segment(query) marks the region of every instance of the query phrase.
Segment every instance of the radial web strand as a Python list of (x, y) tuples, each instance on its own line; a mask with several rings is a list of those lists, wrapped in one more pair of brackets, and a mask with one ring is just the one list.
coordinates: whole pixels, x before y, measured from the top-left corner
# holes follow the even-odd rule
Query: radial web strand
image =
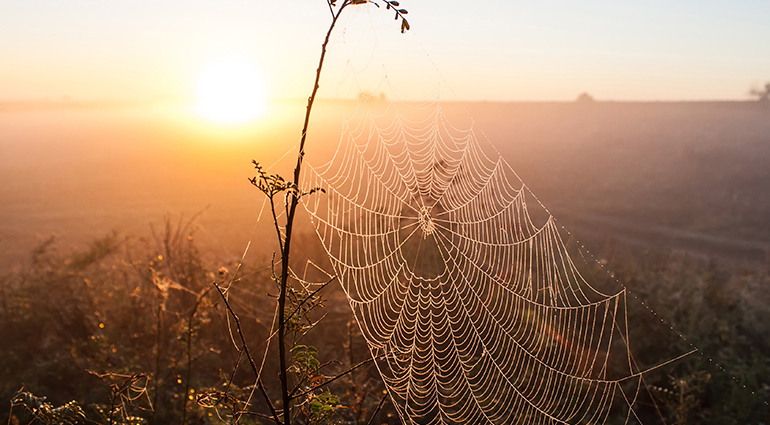
[[(529, 191), (505, 160), (470, 128), (461, 130), (450, 125), (438, 101), (417, 105), (361, 99), (345, 123), (337, 151), (327, 164), (305, 167), (304, 185), (325, 188), (325, 195), (303, 197), (304, 205), (324, 246), (401, 419), (418, 424), (485, 424), (606, 423), (611, 410), (621, 405), (626, 422), (635, 415), (634, 407), (642, 385), (641, 373), (629, 349), (625, 289), (609, 294), (588, 282), (572, 259), (553, 217), (528, 195)], [(534, 211), (545, 218), (536, 221)]]

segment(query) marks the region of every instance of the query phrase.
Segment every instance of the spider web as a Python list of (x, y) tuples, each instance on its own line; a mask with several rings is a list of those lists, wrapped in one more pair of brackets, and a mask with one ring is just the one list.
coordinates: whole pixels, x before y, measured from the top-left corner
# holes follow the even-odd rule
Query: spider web
[(451, 126), (438, 101), (417, 104), (384, 102), (362, 97), (345, 123), (334, 158), (320, 166), (307, 165), (303, 180), (309, 187), (323, 187), (327, 195), (302, 197), (304, 205), (328, 255), (395, 406), (404, 423), (433, 424), (604, 423), (619, 405), (627, 423), (635, 414), (634, 407), (642, 387), (642, 374), (629, 348), (625, 288), (609, 294), (589, 283), (576, 265), (552, 215), (538, 203), (507, 162), (487, 143), (480, 140), (472, 124), (466, 130)]

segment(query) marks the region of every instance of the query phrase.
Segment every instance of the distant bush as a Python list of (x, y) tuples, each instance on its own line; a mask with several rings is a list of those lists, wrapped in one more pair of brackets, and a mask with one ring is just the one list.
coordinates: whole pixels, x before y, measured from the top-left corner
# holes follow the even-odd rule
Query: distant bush
[(594, 97), (589, 94), (585, 92), (583, 92), (576, 98), (576, 102), (581, 103), (591, 103), (595, 101)]

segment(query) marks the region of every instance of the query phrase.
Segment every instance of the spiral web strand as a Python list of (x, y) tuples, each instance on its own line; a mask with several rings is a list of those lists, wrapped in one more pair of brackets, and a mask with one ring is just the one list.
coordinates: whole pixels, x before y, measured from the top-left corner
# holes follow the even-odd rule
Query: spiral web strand
[(527, 200), (528, 189), (499, 154), (481, 141), (473, 128), (457, 129), (448, 122), (438, 101), (421, 104), (389, 103), (362, 98), (345, 124), (337, 151), (329, 162), (317, 167), (307, 165), (303, 179), (308, 188), (323, 187), (326, 195), (303, 197), (304, 205), (329, 257), (401, 419), (420, 424), (431, 424), (606, 423), (611, 411), (619, 406), (626, 422), (635, 417), (634, 407), (643, 385), (642, 376), (629, 348), (625, 289), (607, 294), (587, 282), (571, 258), (553, 217), (536, 202), (534, 206), (545, 219), (536, 221)]

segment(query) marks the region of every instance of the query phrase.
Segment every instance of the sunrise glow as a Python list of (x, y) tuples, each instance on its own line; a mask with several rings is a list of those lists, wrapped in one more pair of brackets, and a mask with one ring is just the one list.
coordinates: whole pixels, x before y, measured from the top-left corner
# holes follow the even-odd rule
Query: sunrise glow
[(233, 124), (242, 123), (254, 120), (265, 112), (265, 87), (263, 78), (255, 68), (246, 62), (232, 59), (214, 61), (202, 69), (197, 79), (196, 90), (197, 101), (195, 105), (195, 111), (201, 116), (209, 120), (224, 124)]

